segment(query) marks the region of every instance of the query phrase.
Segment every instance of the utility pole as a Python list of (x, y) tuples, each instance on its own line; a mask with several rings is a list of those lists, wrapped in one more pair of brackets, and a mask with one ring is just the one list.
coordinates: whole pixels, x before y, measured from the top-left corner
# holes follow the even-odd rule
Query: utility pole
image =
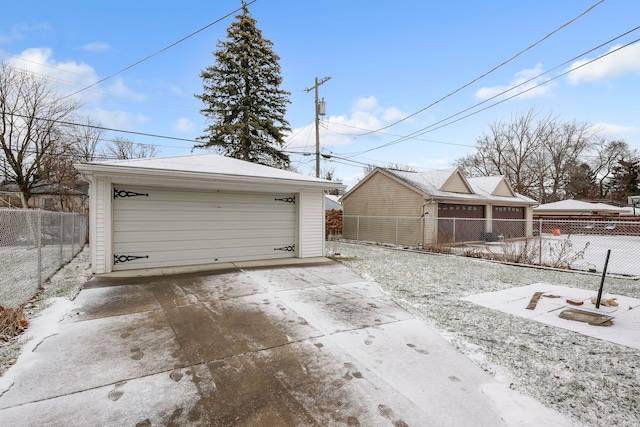
[[(327, 114), (326, 113), (323, 107), (321, 111), (321, 105), (318, 98), (318, 87), (326, 82), (332, 78), (330, 77), (325, 77), (319, 80), (316, 76), (314, 86), (305, 89), (306, 93), (312, 90), (315, 90), (315, 122), (316, 144), (316, 150), (315, 154), (316, 158), (316, 177), (320, 177), (320, 150), (319, 127), (319, 116)], [(322, 106), (324, 107), (324, 98), (322, 101)]]

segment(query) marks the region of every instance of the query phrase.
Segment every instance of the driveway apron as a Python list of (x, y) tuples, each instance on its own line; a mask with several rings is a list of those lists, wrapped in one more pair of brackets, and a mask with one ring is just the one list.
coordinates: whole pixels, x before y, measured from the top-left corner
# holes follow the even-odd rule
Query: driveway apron
[(373, 283), (368, 282), (340, 263), (324, 263), (266, 268), (238, 268), (201, 275), (180, 275), (145, 278), (93, 278), (84, 288), (60, 324), (59, 332), (43, 339), (31, 355), (30, 366), (21, 368), (12, 383), (0, 389), (0, 423), (4, 426), (40, 425), (60, 426), (91, 425), (148, 426), (173, 425), (232, 426), (476, 426), (535, 425), (544, 420), (554, 425), (567, 424), (563, 418), (499, 383), (458, 352), (429, 327), (396, 304)]

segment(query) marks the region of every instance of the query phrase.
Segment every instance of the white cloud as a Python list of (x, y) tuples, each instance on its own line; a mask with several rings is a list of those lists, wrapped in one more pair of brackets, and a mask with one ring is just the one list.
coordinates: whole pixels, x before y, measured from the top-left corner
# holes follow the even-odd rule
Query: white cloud
[(514, 78), (506, 85), (499, 85), (491, 87), (484, 87), (476, 91), (476, 99), (484, 100), (498, 96), (502, 93), (515, 87), (515, 89), (507, 93), (502, 97), (509, 97), (519, 93), (524, 92), (517, 98), (538, 98), (552, 95), (552, 89), (556, 85), (552, 82), (537, 87), (535, 86), (547, 80), (543, 77), (536, 77), (543, 72), (543, 67), (539, 62), (534, 69), (525, 69), (515, 74)]
[(360, 98), (355, 102), (354, 107), (355, 110), (363, 110), (370, 111), (376, 108), (378, 103), (377, 102), (376, 98), (374, 96), (370, 96), (366, 98)]
[(568, 74), (568, 80), (569, 84), (574, 85), (598, 81), (610, 77), (617, 77), (632, 73), (640, 73), (640, 45), (635, 44), (616, 51), (621, 45), (614, 46), (607, 52), (614, 52), (585, 66), (591, 59), (584, 59), (573, 63), (567, 70), (575, 70)]
[[(91, 65), (71, 61), (62, 62), (54, 60), (51, 48), (30, 48), (22, 52), (19, 56), (12, 58), (8, 61), (14, 66), (28, 70), (41, 78), (46, 78), (60, 95), (64, 96), (94, 84), (100, 79)], [(109, 80), (109, 86), (105, 88), (112, 94), (134, 101), (145, 101), (144, 96), (131, 90), (122, 79)], [(96, 86), (75, 95), (76, 98), (85, 104), (98, 104), (102, 99), (104, 95)]]
[(600, 136), (607, 138), (621, 138), (627, 134), (633, 132), (637, 131), (637, 128), (632, 126), (624, 126), (611, 124), (607, 123), (599, 122), (594, 124), (591, 129)]
[[(345, 146), (352, 143), (355, 137), (361, 134), (378, 129), (391, 122), (405, 116), (400, 110), (394, 107), (380, 108), (375, 97), (371, 96), (364, 98), (359, 98), (353, 104), (352, 111), (347, 115), (334, 115), (322, 121), (320, 129), (320, 142), (323, 147)], [(296, 148), (315, 147), (315, 124), (312, 123), (302, 128), (293, 129), (287, 140), (287, 148)]]
[(382, 119), (387, 122), (393, 122), (402, 119), (407, 116), (407, 114), (402, 112), (402, 111), (395, 107), (392, 107), (385, 109), (382, 115)]
[(117, 78), (110, 84), (108, 88), (109, 92), (121, 97), (126, 98), (133, 101), (144, 101), (145, 97), (142, 95), (135, 92), (128, 87), (121, 78)]
[(91, 111), (89, 115), (94, 121), (99, 122), (102, 126), (115, 129), (132, 130), (139, 124), (145, 123), (150, 120), (142, 114), (133, 114), (122, 111), (110, 111), (100, 108), (96, 108)]
[(108, 43), (102, 42), (93, 42), (85, 44), (82, 48), (83, 50), (91, 52), (102, 52), (107, 51), (111, 49), (111, 47)]
[[(18, 57), (11, 58), (8, 62), (12, 65), (29, 71), (41, 78), (46, 78), (54, 87), (60, 95), (65, 95), (71, 93), (96, 82), (98, 77), (93, 68), (87, 64), (74, 62), (75, 61), (58, 62), (53, 59), (51, 49), (45, 48), (31, 48), (23, 51)], [(84, 92), (76, 96), (84, 102), (96, 102), (100, 97), (96, 92)]]
[(191, 133), (193, 132), (195, 128), (194, 124), (190, 119), (186, 118), (179, 118), (174, 126), (174, 130), (180, 133)]

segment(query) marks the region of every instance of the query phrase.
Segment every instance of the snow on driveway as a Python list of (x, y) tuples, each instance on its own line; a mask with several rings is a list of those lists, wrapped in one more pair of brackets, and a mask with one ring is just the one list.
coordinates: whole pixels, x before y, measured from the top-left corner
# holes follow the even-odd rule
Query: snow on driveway
[[(640, 352), (635, 348), (568, 329), (554, 326), (492, 308), (483, 306), (464, 300), (475, 295), (520, 288), (536, 284), (559, 286), (592, 295), (596, 295), (600, 281), (600, 275), (508, 265), (470, 258), (405, 251), (381, 247), (331, 242), (327, 244), (327, 254), (340, 254), (339, 259), (366, 279), (377, 282), (395, 301), (437, 329), (449, 341), (488, 372), (511, 383), (511, 387), (535, 398), (543, 404), (569, 416), (578, 424), (587, 426), (640, 425)], [(639, 281), (619, 278), (606, 278), (604, 292), (620, 298), (640, 299)], [(629, 341), (637, 340), (638, 328), (628, 328)], [(531, 296), (533, 288), (522, 291)]]

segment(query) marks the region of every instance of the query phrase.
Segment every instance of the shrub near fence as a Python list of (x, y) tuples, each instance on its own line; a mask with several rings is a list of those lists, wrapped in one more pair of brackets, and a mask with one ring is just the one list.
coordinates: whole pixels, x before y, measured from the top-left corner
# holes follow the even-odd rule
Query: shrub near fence
[(343, 216), (343, 237), (347, 239), (382, 244), (400, 245), (422, 249), (429, 251), (518, 263), (597, 272), (603, 272), (608, 249), (612, 250), (607, 272), (613, 274), (640, 277), (640, 221), (634, 218), (564, 220), (560, 219), (535, 219), (531, 221), (503, 219), (443, 218), (384, 217), (362, 216)]
[(87, 219), (82, 214), (18, 209), (0, 209), (0, 306), (9, 307), (17, 307), (26, 302), (36, 293), (45, 280), (51, 276), (63, 265), (74, 257), (82, 248), (86, 242), (87, 230)]

